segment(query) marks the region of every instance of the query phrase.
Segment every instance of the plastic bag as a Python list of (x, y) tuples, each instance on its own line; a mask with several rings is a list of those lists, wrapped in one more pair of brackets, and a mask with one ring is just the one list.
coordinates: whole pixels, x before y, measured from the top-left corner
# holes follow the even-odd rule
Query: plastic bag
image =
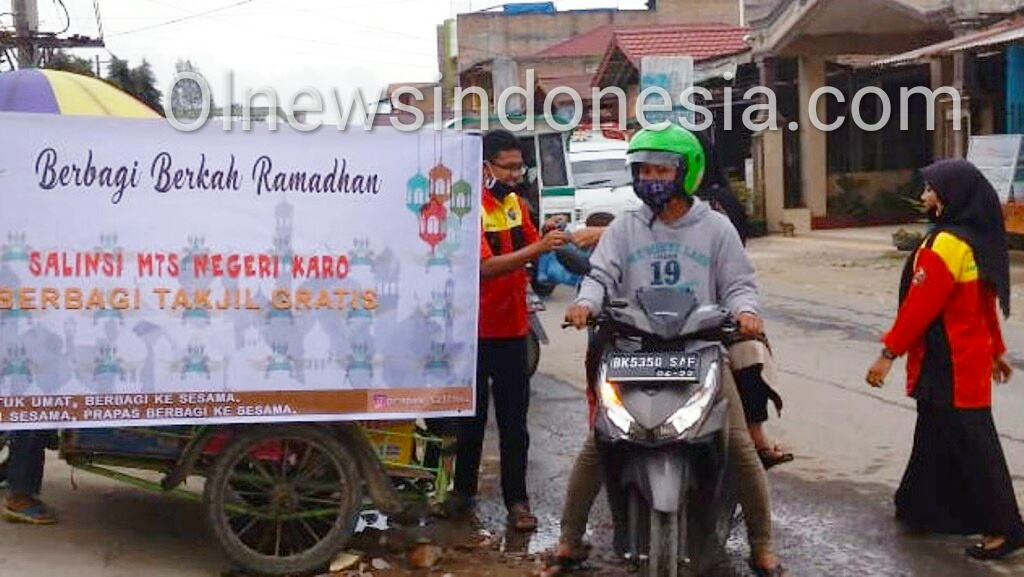
[(554, 285), (561, 284), (572, 287), (576, 287), (582, 280), (581, 276), (571, 272), (564, 267), (558, 260), (554, 252), (546, 252), (538, 257), (536, 265), (537, 269), (536, 274), (538, 282), (543, 284)]

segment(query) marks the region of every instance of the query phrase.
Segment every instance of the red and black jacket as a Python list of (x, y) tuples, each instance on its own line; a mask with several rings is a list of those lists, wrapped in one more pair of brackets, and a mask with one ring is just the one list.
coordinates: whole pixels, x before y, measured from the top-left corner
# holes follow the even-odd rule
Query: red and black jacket
[[(529, 331), (527, 296), (528, 277), (524, 267), (501, 276), (481, 280), (479, 324), (478, 337), (486, 339), (502, 339), (524, 337)], [(538, 241), (539, 233), (531, 220), (526, 206), (516, 194), (510, 193), (500, 200), (485, 188), (482, 197), (482, 215), (481, 260), (514, 252)]]
[(915, 255), (908, 286), (893, 327), (883, 338), (884, 345), (896, 355), (908, 354), (907, 369), (907, 393), (914, 398), (957, 408), (983, 408), (991, 406), (991, 387), (993, 360), (1006, 352), (997, 315), (995, 290), (981, 281), (971, 246), (949, 232), (941, 232), (926, 239)]

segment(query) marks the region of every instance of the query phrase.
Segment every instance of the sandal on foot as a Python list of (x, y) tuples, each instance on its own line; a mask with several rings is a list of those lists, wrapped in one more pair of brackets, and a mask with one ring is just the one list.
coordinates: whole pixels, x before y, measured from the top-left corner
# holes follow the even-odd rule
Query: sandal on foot
[(0, 511), (0, 515), (6, 520), (10, 522), (37, 525), (50, 525), (56, 523), (56, 517), (52, 509), (40, 501), (34, 499), (27, 507), (14, 509), (6, 501)]
[(788, 573), (781, 563), (772, 568), (766, 568), (755, 565), (751, 560), (748, 565), (756, 577), (787, 577)]
[(572, 572), (579, 568), (586, 562), (589, 557), (589, 546), (584, 546), (577, 549), (573, 549), (571, 553), (567, 554), (559, 554), (557, 550), (548, 555), (544, 562), (544, 567), (536, 574), (541, 577), (554, 577)]
[(793, 461), (795, 458), (793, 453), (781, 450), (778, 446), (761, 448), (757, 450), (760, 459), (765, 469), (767, 470), (775, 466)]
[(1020, 533), (1011, 537), (1006, 537), (1004, 541), (1000, 546), (991, 548), (986, 548), (984, 542), (979, 542), (965, 549), (965, 554), (973, 559), (985, 561), (996, 560), (1002, 559), (1024, 548), (1024, 533)]
[(531, 513), (528, 503), (517, 503), (509, 508), (508, 517), (508, 523), (511, 528), (521, 532), (531, 532), (536, 530), (538, 525), (538, 518)]

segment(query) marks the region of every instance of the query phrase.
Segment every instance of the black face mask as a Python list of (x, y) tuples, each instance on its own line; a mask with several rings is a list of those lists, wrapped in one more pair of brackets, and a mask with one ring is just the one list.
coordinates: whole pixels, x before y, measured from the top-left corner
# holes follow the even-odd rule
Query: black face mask
[(496, 199), (501, 200), (511, 193), (521, 194), (525, 187), (525, 181), (522, 180), (513, 185), (510, 185), (497, 179), (492, 175), (485, 180), (485, 185), (491, 192)]
[(490, 189), (493, 195), (499, 200), (504, 198), (509, 194), (514, 193), (522, 196), (524, 189), (524, 183), (520, 182), (514, 185), (509, 185), (498, 180)]

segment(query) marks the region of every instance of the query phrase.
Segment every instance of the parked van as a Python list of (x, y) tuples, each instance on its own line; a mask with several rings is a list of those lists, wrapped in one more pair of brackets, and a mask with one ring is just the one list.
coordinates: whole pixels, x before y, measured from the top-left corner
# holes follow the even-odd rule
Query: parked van
[(573, 229), (582, 227), (590, 216), (596, 213), (609, 213), (617, 217), (629, 210), (640, 207), (643, 203), (634, 195), (632, 187), (632, 176), (627, 167), (626, 161), (627, 141), (604, 137), (598, 132), (587, 132), (574, 135), (569, 144), (569, 162), (576, 185), (575, 202), (571, 221)]

